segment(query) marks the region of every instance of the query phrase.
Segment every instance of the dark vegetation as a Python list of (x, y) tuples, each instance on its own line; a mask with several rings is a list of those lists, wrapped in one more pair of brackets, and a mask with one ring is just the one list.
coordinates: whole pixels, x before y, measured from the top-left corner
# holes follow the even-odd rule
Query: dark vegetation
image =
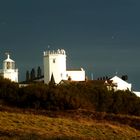
[(134, 94), (129, 91), (119, 91), (115, 92), (112, 90), (113, 91), (108, 91), (106, 87), (102, 85), (103, 86), (94, 85), (93, 83), (87, 82), (78, 83), (72, 82), (67, 84), (55, 85), (51, 83), (47, 85), (42, 83), (38, 83), (30, 84), (29, 86), (25, 87), (19, 87), (19, 85), (8, 80), (1, 78), (0, 79), (0, 104), (10, 106), (17, 107), (25, 109), (26, 108), (30, 108), (38, 110), (40, 109), (51, 110), (58, 110), (56, 111), (63, 110), (85, 109), (89, 109), (94, 111), (111, 113), (120, 114), (124, 114), (135, 115), (140, 116), (140, 98), (138, 97)]
[(36, 71), (33, 67), (31, 70), (32, 71), (28, 71), (27, 69), (26, 74), (26, 80), (21, 83), (33, 83), (35, 79), (36, 80), (40, 79), (44, 77), (42, 74), (42, 70), (39, 65)]

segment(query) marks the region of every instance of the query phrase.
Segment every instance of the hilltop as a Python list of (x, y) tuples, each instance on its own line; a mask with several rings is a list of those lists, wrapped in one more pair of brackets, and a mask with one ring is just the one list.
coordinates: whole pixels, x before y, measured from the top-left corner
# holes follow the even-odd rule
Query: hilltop
[(19, 139), (27, 140), (30, 139), (63, 139), (94, 139), (100, 140), (117, 139), (140, 139), (140, 98), (135, 95), (129, 91), (120, 91), (114, 92), (113, 90), (109, 91), (107, 89), (104, 85), (96, 85), (92, 83), (88, 82), (80, 83), (72, 83), (57, 85), (50, 83), (48, 85), (40, 83), (33, 83), (25, 87), (19, 87), (19, 85), (8, 80), (1, 78), (0, 81), (0, 139)]

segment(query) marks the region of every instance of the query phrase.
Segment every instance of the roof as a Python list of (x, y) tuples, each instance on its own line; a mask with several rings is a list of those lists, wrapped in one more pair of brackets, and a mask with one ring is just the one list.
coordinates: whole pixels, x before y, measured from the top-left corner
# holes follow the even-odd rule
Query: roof
[(10, 60), (10, 56), (11, 55), (7, 54), (7, 59), (3, 61), (6, 62), (14, 62), (11, 58)]
[(111, 81), (112, 79), (113, 83), (120, 82), (124, 84), (129, 84), (129, 83), (123, 80), (117, 76), (114, 76), (114, 77), (110, 79)]
[(86, 83), (86, 81), (80, 81), (68, 80), (61, 80), (59, 84), (64, 84), (77, 83), (75, 84), (80, 83)]
[(140, 97), (140, 91), (133, 91), (133, 92), (136, 96)]
[(111, 82), (113, 81), (109, 80), (94, 80), (80, 81), (74, 81), (66, 80), (62, 80), (61, 79), (60, 84), (66, 84), (75, 83), (79, 83), (84, 84), (82, 83), (89, 84), (87, 83), (92, 84), (96, 86), (104, 86), (102, 85), (106, 86), (110, 86), (115, 87), (116, 85)]
[(84, 71), (83, 68), (78, 68), (80, 69), (68, 69), (65, 71)]
[(89, 82), (95, 85), (101, 86), (99, 85), (112, 86), (117, 86), (113, 83), (112, 82), (114, 81), (110, 80), (90, 80), (86, 81)]

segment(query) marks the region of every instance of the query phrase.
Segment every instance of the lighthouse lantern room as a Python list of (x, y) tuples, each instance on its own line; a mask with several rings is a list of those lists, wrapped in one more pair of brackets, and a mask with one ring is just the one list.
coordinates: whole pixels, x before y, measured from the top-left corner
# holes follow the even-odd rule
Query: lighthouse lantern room
[(11, 58), (10, 60), (10, 54), (8, 53), (6, 53), (7, 57), (7, 59), (3, 61), (3, 69), (0, 70), (0, 75), (5, 78), (9, 79), (14, 82), (18, 82), (18, 69), (15, 68), (15, 60), (14, 62)]

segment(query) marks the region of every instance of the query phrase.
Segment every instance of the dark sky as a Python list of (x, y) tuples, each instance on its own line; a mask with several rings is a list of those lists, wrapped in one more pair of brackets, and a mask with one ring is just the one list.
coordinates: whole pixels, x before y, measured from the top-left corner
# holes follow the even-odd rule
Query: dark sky
[(140, 0), (0, 0), (0, 56), (1, 68), (2, 66), (2, 62), (5, 58), (5, 52), (10, 52), (12, 57), (16, 62), (17, 67), (19, 68), (20, 80), (25, 79), (26, 70), (30, 70), (39, 66), (43, 67), (43, 53), (49, 44), (51, 50), (61, 48), (66, 49), (67, 57), (67, 68), (77, 68), (82, 67), (86, 70), (86, 74), (90, 77), (91, 73), (93, 73), (94, 79), (101, 76), (106, 76), (113, 77), (117, 71), (119, 77), (120, 76), (127, 73), (129, 81), (132, 83), (134, 88), (140, 90), (140, 64), (139, 66), (140, 55)]

